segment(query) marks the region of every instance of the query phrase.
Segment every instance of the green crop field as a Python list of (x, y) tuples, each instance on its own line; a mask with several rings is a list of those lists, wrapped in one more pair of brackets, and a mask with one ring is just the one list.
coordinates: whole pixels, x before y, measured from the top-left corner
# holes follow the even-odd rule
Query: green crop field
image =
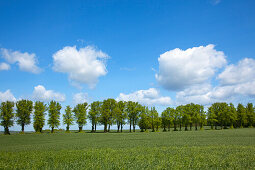
[(220, 169), (255, 169), (255, 128), (245, 128), (243, 129), (214, 130), (194, 131), (161, 132), (129, 133), (64, 133), (64, 132), (52, 134), (47, 133), (39, 134), (32, 133), (22, 134), (13, 134), (9, 136), (0, 135), (0, 169)]

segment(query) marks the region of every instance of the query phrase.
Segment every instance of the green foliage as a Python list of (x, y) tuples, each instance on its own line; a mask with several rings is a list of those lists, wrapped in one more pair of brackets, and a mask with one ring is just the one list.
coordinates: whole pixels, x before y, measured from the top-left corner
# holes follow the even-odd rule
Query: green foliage
[(100, 117), (101, 107), (102, 102), (96, 101), (92, 103), (91, 103), (90, 107), (90, 111), (88, 113), (88, 118), (90, 119), (92, 126), (92, 132), (96, 132), (96, 126), (99, 121)]
[(51, 133), (55, 132), (54, 131), (54, 127), (58, 127), (60, 124), (60, 111), (62, 107), (61, 107), (60, 103), (59, 103), (55, 101), (51, 101), (48, 108), (49, 117), (48, 121), (48, 125), (52, 128)]
[(150, 126), (150, 112), (148, 108), (149, 107), (146, 107), (144, 106), (141, 111), (140, 115), (140, 119), (138, 125), (141, 130), (141, 132), (147, 131), (148, 128), (149, 130)]
[(237, 118), (238, 126), (242, 128), (247, 122), (246, 108), (241, 104), (239, 103), (237, 107)]
[(119, 101), (116, 106), (114, 110), (114, 115), (115, 115), (114, 117), (116, 121), (118, 131), (117, 129), (117, 132), (121, 131), (122, 133), (123, 125), (127, 124), (126, 123), (125, 119), (127, 118), (127, 113), (125, 109), (126, 109), (126, 102), (122, 101)]
[(82, 131), (83, 126), (87, 123), (86, 118), (87, 120), (87, 114), (88, 104), (89, 103), (85, 102), (81, 104), (77, 104), (74, 108), (73, 110), (75, 118), (76, 118), (76, 123), (77, 123), (79, 128), (79, 132), (83, 132)]
[[(113, 99), (106, 99), (108, 100), (104, 100), (102, 105), (101, 112), (100, 123), (104, 125), (104, 132), (108, 132), (110, 131), (110, 127), (114, 122), (114, 110), (116, 106), (116, 101)], [(107, 125), (109, 125), (108, 127), (108, 131), (107, 129)]]
[(254, 108), (252, 103), (248, 103), (246, 109), (247, 122), (249, 127), (252, 127), (255, 122), (255, 113)]
[(150, 113), (150, 118), (151, 124), (152, 132), (155, 132), (155, 128), (158, 124), (158, 113), (156, 109), (154, 108), (156, 107), (152, 107)]
[(40, 132), (41, 134), (42, 130), (42, 129), (45, 123), (45, 116), (47, 108), (46, 104), (42, 103), (44, 102), (36, 101), (34, 107), (33, 126), (36, 132)]
[(236, 109), (232, 103), (230, 103), (229, 108), (230, 106), (229, 111), (229, 118), (230, 128), (232, 129), (234, 125), (237, 120), (237, 113)]
[(21, 125), (22, 129), (21, 129), (24, 134), (24, 127), (25, 125), (29, 125), (31, 123), (31, 119), (30, 116), (33, 110), (33, 102), (29, 100), (21, 100), (16, 103), (17, 110), (16, 113), (17, 120), (17, 124)]
[(13, 120), (15, 115), (14, 114), (13, 110), (14, 104), (14, 102), (6, 101), (7, 102), (2, 102), (1, 105), (0, 110), (0, 114), (1, 126), (5, 127), (4, 128), (4, 134), (8, 134), (8, 135), (10, 134), (9, 129), (9, 127), (13, 126), (14, 120)]
[(72, 113), (72, 108), (68, 105), (67, 107), (66, 105), (65, 114), (63, 114), (63, 123), (67, 125), (66, 127), (66, 131), (69, 132), (70, 125), (73, 125), (74, 119), (74, 117)]

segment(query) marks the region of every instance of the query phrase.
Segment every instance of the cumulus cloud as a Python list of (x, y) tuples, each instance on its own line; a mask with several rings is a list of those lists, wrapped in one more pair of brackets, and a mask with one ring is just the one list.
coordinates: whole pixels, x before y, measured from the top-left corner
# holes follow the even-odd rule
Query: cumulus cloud
[(182, 50), (178, 48), (166, 52), (160, 55), (158, 59), (159, 65), (159, 73), (155, 75), (156, 79), (160, 85), (169, 90), (181, 90), (189, 87), (195, 85), (199, 84), (204, 83), (212, 78), (215, 74), (218, 68), (222, 68), (226, 63), (226, 57), (222, 51), (215, 50), (214, 45), (210, 44), (211, 45), (190, 48), (186, 50)]
[(232, 64), (226, 67), (224, 71), (218, 75), (218, 79), (219, 79), (221, 84), (224, 85), (230, 85), (243, 83), (255, 80), (255, 60), (250, 58), (246, 58), (244, 59), (239, 61), (237, 65)]
[(131, 101), (138, 102), (145, 105), (171, 105), (172, 103), (172, 101), (170, 97), (166, 97), (160, 96), (160, 91), (154, 88), (150, 88), (147, 90), (141, 90), (128, 94), (120, 93), (119, 97), (117, 97), (116, 101)]
[(9, 70), (10, 69), (10, 65), (6, 63), (2, 62), (4, 63), (0, 63), (0, 71), (5, 70)]
[(190, 87), (176, 93), (176, 103), (181, 104), (185, 104), (193, 102), (193, 103), (197, 103), (207, 105), (211, 104), (215, 102), (230, 102), (237, 101), (239, 102), (243, 100), (243, 98), (247, 98), (247, 99), (255, 97), (255, 80), (244, 83), (237, 84), (231, 85), (221, 85), (213, 87), (209, 84), (204, 84)]
[(78, 104), (86, 102), (88, 102), (88, 94), (86, 93), (77, 93), (73, 95), (73, 102), (75, 105)]
[(58, 72), (67, 73), (70, 80), (80, 83), (87, 84), (90, 88), (94, 88), (98, 81), (98, 78), (107, 74), (106, 64), (105, 62), (109, 57), (107, 54), (99, 50), (97, 50), (93, 47), (92, 46), (88, 46), (84, 48), (77, 49), (75, 45), (72, 47), (68, 46), (56, 52), (53, 56), (54, 64), (53, 69)]
[(24, 53), (22, 53), (18, 51), (12, 51), (7, 49), (1, 48), (0, 53), (5, 60), (11, 64), (17, 63), (19, 67), (20, 70), (28, 72), (36, 73), (40, 73), (41, 71), (41, 69), (36, 65), (37, 63), (37, 59), (35, 54), (33, 53), (30, 54), (26, 52)]
[(1, 102), (10, 101), (14, 101), (15, 103), (16, 99), (13, 94), (12, 94), (10, 90), (6, 90), (5, 92), (0, 92), (0, 100)]
[(56, 92), (52, 90), (46, 90), (44, 86), (40, 85), (39, 85), (35, 87), (34, 86), (33, 96), (32, 94), (33, 98), (33, 99), (41, 101), (49, 102), (47, 101), (54, 100), (60, 102), (66, 101), (65, 100), (65, 95), (61, 93)]

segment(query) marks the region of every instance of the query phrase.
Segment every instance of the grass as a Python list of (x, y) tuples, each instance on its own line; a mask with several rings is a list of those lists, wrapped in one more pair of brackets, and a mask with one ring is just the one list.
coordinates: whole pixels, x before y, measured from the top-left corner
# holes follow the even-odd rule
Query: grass
[(64, 133), (64, 132), (52, 134), (37, 134), (33, 133), (19, 134), (15, 134), (8, 136), (0, 135), (0, 169), (220, 169), (255, 169), (255, 128), (245, 128), (242, 129), (191, 131), (135, 133), (95, 133)]

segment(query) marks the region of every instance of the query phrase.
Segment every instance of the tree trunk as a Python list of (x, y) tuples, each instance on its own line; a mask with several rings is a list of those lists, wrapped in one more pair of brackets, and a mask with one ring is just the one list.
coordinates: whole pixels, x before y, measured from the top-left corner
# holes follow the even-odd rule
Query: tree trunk
[(135, 121), (133, 119), (133, 132), (135, 132)]
[(54, 127), (52, 127), (51, 132), (52, 133), (54, 133)]
[(108, 126), (108, 132), (110, 132), (110, 123)]
[(96, 122), (95, 124), (95, 134), (96, 132)]
[(67, 125), (66, 130), (68, 133), (69, 131), (69, 125)]
[(196, 122), (195, 126), (195, 130), (197, 130), (197, 126), (198, 126)]
[(108, 132), (107, 131), (107, 124), (105, 122), (104, 127), (104, 133)]
[(41, 134), (42, 132), (42, 128), (41, 127), (39, 131), (40, 131)]
[(164, 127), (163, 132), (166, 132), (166, 128), (164, 124), (164, 126), (163, 129)]
[(174, 131), (177, 131), (177, 126), (174, 122)]
[(152, 132), (155, 132), (153, 121), (152, 122)]
[(185, 126), (185, 131), (188, 131), (188, 128), (186, 127), (188, 127), (186, 123)]
[(24, 124), (20, 125), (22, 126), (22, 133), (24, 133)]
[(180, 125), (180, 132), (182, 129), (182, 125), (180, 123), (179, 127)]
[(120, 123), (118, 123), (117, 128), (118, 128), (117, 132), (119, 132), (120, 127)]
[(4, 127), (4, 131), (5, 129), (4, 134), (6, 135), (10, 135), (9, 128), (8, 127)]
[(123, 126), (122, 122), (121, 125), (121, 131), (122, 133)]
[(79, 127), (79, 132), (82, 132), (82, 128), (84, 127), (80, 126)]
[(170, 123), (168, 126), (168, 131), (170, 131)]
[(192, 129), (192, 123), (190, 123), (190, 132)]
[(94, 130), (94, 122), (92, 125), (92, 131), (91, 131), (93, 134)]
[(132, 125), (131, 119), (130, 117), (130, 133), (131, 131), (131, 125), (132, 127), (131, 123)]

